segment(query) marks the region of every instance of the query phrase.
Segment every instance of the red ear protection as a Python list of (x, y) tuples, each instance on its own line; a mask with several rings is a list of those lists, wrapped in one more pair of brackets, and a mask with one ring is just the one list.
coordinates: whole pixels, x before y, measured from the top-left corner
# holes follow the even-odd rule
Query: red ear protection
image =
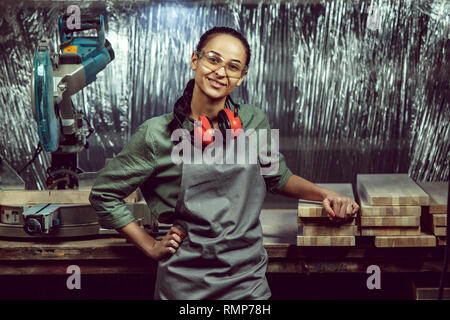
[(226, 130), (228, 129), (232, 129), (232, 138), (237, 138), (239, 135), (242, 128), (242, 124), (240, 119), (237, 114), (237, 113), (227, 108), (223, 108), (225, 109), (219, 111), (218, 115), (219, 121), (219, 128), (221, 131), (224, 138), (226, 137)]
[[(225, 142), (226, 136), (226, 129), (233, 129), (231, 138), (237, 138), (240, 133), (242, 128), (242, 124), (240, 119), (236, 112), (234, 112), (227, 108), (221, 109), (218, 114), (218, 123), (219, 129), (222, 135)], [(194, 126), (194, 134), (197, 132), (202, 138), (202, 146), (203, 148), (207, 146), (214, 141), (213, 128), (213, 124), (211, 120), (206, 116), (199, 116), (198, 122), (199, 121), (201, 122), (201, 126)]]
[(194, 137), (197, 136), (201, 138), (201, 142), (194, 139), (195, 145), (198, 147), (205, 147), (211, 143), (213, 142), (214, 138), (213, 131), (214, 129), (212, 121), (206, 116), (199, 116), (198, 122), (199, 121), (201, 122), (201, 126), (194, 125)]

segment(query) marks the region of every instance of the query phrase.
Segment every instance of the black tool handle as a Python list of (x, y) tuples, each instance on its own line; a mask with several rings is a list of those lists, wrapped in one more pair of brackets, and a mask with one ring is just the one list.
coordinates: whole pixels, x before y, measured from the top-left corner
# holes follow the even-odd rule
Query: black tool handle
[(98, 32), (101, 28), (101, 23), (100, 16), (81, 16), (80, 23), (81, 24), (80, 28), (70, 29), (67, 26), (67, 21), (70, 16), (70, 15), (65, 14), (62, 18), (63, 24), (63, 32), (66, 34), (87, 30), (96, 29)]

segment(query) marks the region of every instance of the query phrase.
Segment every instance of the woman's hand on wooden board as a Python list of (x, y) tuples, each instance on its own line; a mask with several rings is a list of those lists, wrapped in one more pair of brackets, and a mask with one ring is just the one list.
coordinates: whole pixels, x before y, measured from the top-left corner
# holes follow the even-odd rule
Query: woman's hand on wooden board
[(348, 197), (346, 197), (336, 192), (332, 192), (325, 197), (323, 201), (323, 205), (325, 209), (328, 213), (332, 219), (339, 220), (346, 220), (353, 217), (355, 213), (359, 210), (359, 205), (355, 201)]

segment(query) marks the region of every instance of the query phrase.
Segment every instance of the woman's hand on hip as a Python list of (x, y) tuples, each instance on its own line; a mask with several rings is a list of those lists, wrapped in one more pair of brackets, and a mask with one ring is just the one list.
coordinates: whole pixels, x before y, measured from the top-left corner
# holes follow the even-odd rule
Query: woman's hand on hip
[(178, 249), (180, 244), (186, 236), (182, 231), (175, 227), (172, 227), (167, 234), (163, 236), (161, 240), (155, 242), (151, 250), (151, 257), (156, 260), (159, 260), (170, 254), (174, 254)]

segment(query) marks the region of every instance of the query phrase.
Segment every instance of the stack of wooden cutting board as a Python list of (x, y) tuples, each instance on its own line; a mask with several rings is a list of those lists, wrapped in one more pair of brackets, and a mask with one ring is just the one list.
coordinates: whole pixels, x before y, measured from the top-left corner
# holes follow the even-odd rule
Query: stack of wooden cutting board
[(362, 236), (375, 236), (375, 247), (431, 247), (436, 246), (436, 238), (432, 235), (421, 232), (420, 221), (422, 206), (429, 206), (429, 195), (423, 191), (407, 174), (357, 174), (357, 191), (360, 202), (360, 223)]
[(436, 182), (419, 182), (418, 184), (430, 197), (430, 202), (428, 207), (422, 207), (422, 225), (433, 233), (437, 238), (438, 245), (445, 245), (446, 243), (447, 210), (448, 182), (444, 181), (440, 181)]
[[(325, 210), (322, 205), (316, 204), (301, 203), (301, 199), (298, 206), (298, 225), (297, 246), (355, 246), (355, 236), (358, 231), (355, 218), (353, 218), (343, 223), (338, 223), (334, 221), (330, 220), (329, 214)], [(320, 186), (337, 192), (354, 200), (352, 185), (350, 184), (317, 184)]]

